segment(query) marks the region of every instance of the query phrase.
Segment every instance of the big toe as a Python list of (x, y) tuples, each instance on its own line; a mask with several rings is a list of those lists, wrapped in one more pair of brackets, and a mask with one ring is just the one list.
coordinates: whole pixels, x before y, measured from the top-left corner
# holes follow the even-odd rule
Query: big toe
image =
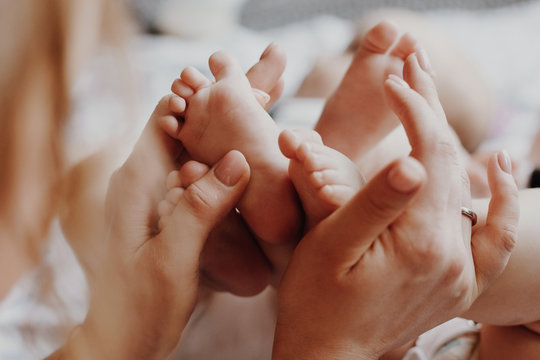
[(229, 53), (225, 51), (219, 51), (210, 56), (209, 61), (209, 66), (212, 73), (217, 81), (232, 76), (242, 76), (244, 75), (240, 66), (234, 57)]
[(301, 144), (308, 142), (322, 145), (322, 140), (320, 135), (316, 131), (304, 129), (284, 129), (280, 134), (278, 139), (278, 143), (281, 151), (286, 158), (292, 159), (297, 157), (297, 151)]
[(362, 47), (361, 48), (367, 51), (377, 53), (386, 53), (391, 46), (396, 42), (399, 32), (396, 26), (392, 23), (388, 21), (382, 21), (371, 29), (365, 36), (362, 42)]

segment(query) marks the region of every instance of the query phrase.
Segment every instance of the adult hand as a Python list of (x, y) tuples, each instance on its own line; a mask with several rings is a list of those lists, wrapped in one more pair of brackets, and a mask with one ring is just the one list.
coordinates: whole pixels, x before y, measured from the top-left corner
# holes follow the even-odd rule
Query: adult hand
[(410, 340), (424, 331), (465, 311), (478, 296), (503, 270), (515, 242), (518, 216), (517, 191), (504, 153), (490, 167), (490, 185), (497, 195), (492, 200), (486, 225), (476, 229), (471, 241), (471, 220), (460, 213), (461, 206), (471, 207), (469, 184), (459, 163), (431, 76), (419, 66), (418, 58), (413, 54), (407, 59), (404, 69), (404, 80), (392, 76), (385, 84), (386, 94), (390, 105), (404, 125), (413, 149), (411, 155), (421, 163), (409, 158), (391, 164), (362, 189), (349, 203), (329, 216), (302, 239), (296, 250), (278, 291), (279, 309), (274, 346), (274, 359), (290, 358), (329, 359), (377, 359), (384, 353)]
[(135, 359), (165, 358), (177, 343), (188, 320), (197, 298), (199, 277), (199, 257), (204, 244), (213, 228), (234, 208), (249, 180), (249, 168), (241, 153), (231, 151), (203, 176), (184, 185), (173, 212), (158, 219), (156, 213), (158, 202), (165, 198), (165, 179), (181, 149), (178, 144), (163, 133), (158, 124), (158, 118), (165, 115), (169, 97), (163, 99), (126, 162), (111, 178), (107, 201), (107, 236), (93, 248), (95, 261), (87, 263), (86, 269), (91, 292), (90, 310), (83, 324), (74, 330), (67, 344), (57, 355), (76, 358), (80, 357), (108, 359), (130, 358)]

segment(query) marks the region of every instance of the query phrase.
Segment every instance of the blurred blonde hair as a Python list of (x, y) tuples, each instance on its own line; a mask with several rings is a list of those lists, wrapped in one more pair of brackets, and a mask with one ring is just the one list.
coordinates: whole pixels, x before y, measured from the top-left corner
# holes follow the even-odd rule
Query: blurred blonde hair
[[(24, 229), (24, 239), (10, 239), (14, 241), (25, 241), (24, 247), (30, 259), (36, 262), (40, 255), (41, 243), (46, 235), (52, 219), (56, 213), (64, 167), (63, 129), (69, 109), (69, 85), (74, 65), (69, 63), (73, 57), (72, 50), (75, 41), (71, 37), (77, 24), (72, 18), (77, 6), (89, 4), (82, 0), (0, 0), (0, 104), (0, 226), (11, 224), (31, 225), (32, 229)], [(46, 198), (46, 203), (39, 218), (21, 219), (20, 206), (27, 206), (20, 204), (33, 199), (20, 199), (20, 193), (14, 192), (20, 179), (21, 164), (27, 159), (21, 149), (25, 148), (27, 137), (37, 123), (45, 145), (38, 153), (31, 155), (42, 159), (47, 170), (43, 176), (43, 181), (50, 181), (50, 193)], [(97, 42), (119, 44), (124, 34), (125, 16), (118, 1), (92, 1), (92, 5), (101, 7), (99, 28), (95, 29)], [(38, 74), (46, 83), (47, 87), (37, 95), (47, 106), (39, 109), (39, 118), (27, 118), (25, 109), (34, 106), (36, 78)], [(81, 45), (77, 44), (76, 49), (81, 49)]]
[[(21, 199), (14, 199), (18, 194), (13, 192), (17, 184), (21, 159), (18, 153), (24, 146), (25, 136), (24, 132), (31, 128), (27, 122), (34, 121), (41, 121), (49, 124), (47, 133), (42, 134), (50, 145), (47, 154), (34, 154), (45, 159), (49, 156), (51, 174), (59, 174), (62, 166), (61, 130), (67, 109), (68, 100), (66, 79), (67, 29), (68, 21), (67, 0), (29, 1), (6, 1), (2, 2), (2, 14), (0, 24), (0, 43), (2, 47), (0, 51), (0, 132), (0, 167), (2, 174), (0, 181), (0, 197), (4, 210), (1, 218), (13, 221), (26, 221), (26, 219), (16, 219), (19, 215), (17, 207)], [(29, 94), (37, 71), (46, 71), (48, 77), (49, 93), (40, 95), (47, 98), (50, 106), (43, 109), (40, 119), (26, 119), (20, 115), (24, 107), (31, 106)], [(47, 212), (39, 219), (31, 219), (39, 225), (39, 235), (44, 235), (53, 213), (55, 195), (51, 194)], [(23, 239), (28, 241), (26, 247), (29, 255), (35, 260), (37, 255), (36, 239)]]
[[(86, 44), (74, 43), (73, 35), (78, 25), (73, 15), (79, 6), (99, 6), (99, 22), (94, 39), (100, 44), (88, 44), (88, 47), (109, 43), (115, 46), (122, 42), (125, 32), (126, 17), (119, 1), (101, 0), (57, 0), (0, 0), (0, 83), (0, 230), (11, 229), (10, 236), (5, 241), (15, 243), (25, 258), (19, 260), (38, 265), (42, 257), (42, 250), (53, 218), (57, 215), (65, 174), (63, 131), (69, 111), (69, 83), (74, 75), (73, 52), (85, 48)], [(39, 288), (35, 292), (45, 302), (55, 301), (60, 312), (63, 305), (52, 289), (51, 269), (42, 263)], [(24, 163), (29, 162), (29, 156), (33, 157), (32, 162), (41, 164), (42, 173), (32, 174), (40, 177), (36, 181), (46, 184), (35, 193), (20, 186), (21, 182), (28, 173)], [(38, 139), (37, 153), (28, 153), (30, 139)], [(33, 206), (38, 208), (37, 217), (27, 218), (25, 211)], [(63, 331), (71, 325), (67, 319)], [(36, 193), (40, 199), (32, 198)]]

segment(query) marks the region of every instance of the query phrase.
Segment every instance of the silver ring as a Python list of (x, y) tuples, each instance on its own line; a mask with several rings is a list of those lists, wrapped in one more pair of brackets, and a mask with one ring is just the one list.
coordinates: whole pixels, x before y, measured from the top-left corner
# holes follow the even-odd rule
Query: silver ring
[(461, 209), (461, 214), (471, 219), (472, 223), (472, 227), (473, 226), (477, 223), (477, 214), (472, 210), (468, 208), (462, 206)]

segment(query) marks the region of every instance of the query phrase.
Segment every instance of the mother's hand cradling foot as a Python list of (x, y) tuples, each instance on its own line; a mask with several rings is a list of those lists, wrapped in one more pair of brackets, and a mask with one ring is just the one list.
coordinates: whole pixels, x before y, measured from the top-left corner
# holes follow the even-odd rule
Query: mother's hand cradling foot
[(87, 272), (91, 293), (90, 311), (83, 324), (72, 333), (64, 353), (92, 358), (113, 359), (127, 358), (156, 359), (165, 358), (176, 345), (195, 305), (199, 284), (199, 256), (207, 238), (212, 230), (234, 207), (240, 198), (249, 180), (249, 167), (244, 157), (237, 151), (230, 151), (211, 169), (199, 173), (183, 183), (174, 194), (175, 202), (168, 210), (160, 210), (160, 220), (156, 211), (158, 202), (165, 197), (164, 193), (165, 179), (181, 146), (161, 132), (156, 119), (151, 119), (128, 160), (112, 177), (107, 198), (109, 227), (108, 236), (96, 248), (97, 265)]
[(416, 53), (408, 57), (404, 69), (404, 80), (393, 75), (385, 83), (386, 94), (390, 105), (404, 125), (413, 149), (410, 158), (399, 160), (391, 164), (368, 183), (348, 204), (337, 210), (303, 238), (295, 252), (279, 289), (279, 312), (274, 347), (274, 359), (302, 358), (317, 359), (377, 359), (384, 353), (410, 340), (434, 326), (464, 312), (480, 294), (504, 269), (515, 241), (518, 216), (517, 189), (501, 155), (499, 164), (494, 162), (490, 168), (491, 185), (494, 193), (486, 226), (476, 226), (471, 242), (471, 218), (461, 215), (461, 207), (471, 208), (470, 192), (464, 170), (459, 164), (431, 75), (419, 65), (427, 63), (423, 52), (418, 52), (422, 58), (419, 63)]

